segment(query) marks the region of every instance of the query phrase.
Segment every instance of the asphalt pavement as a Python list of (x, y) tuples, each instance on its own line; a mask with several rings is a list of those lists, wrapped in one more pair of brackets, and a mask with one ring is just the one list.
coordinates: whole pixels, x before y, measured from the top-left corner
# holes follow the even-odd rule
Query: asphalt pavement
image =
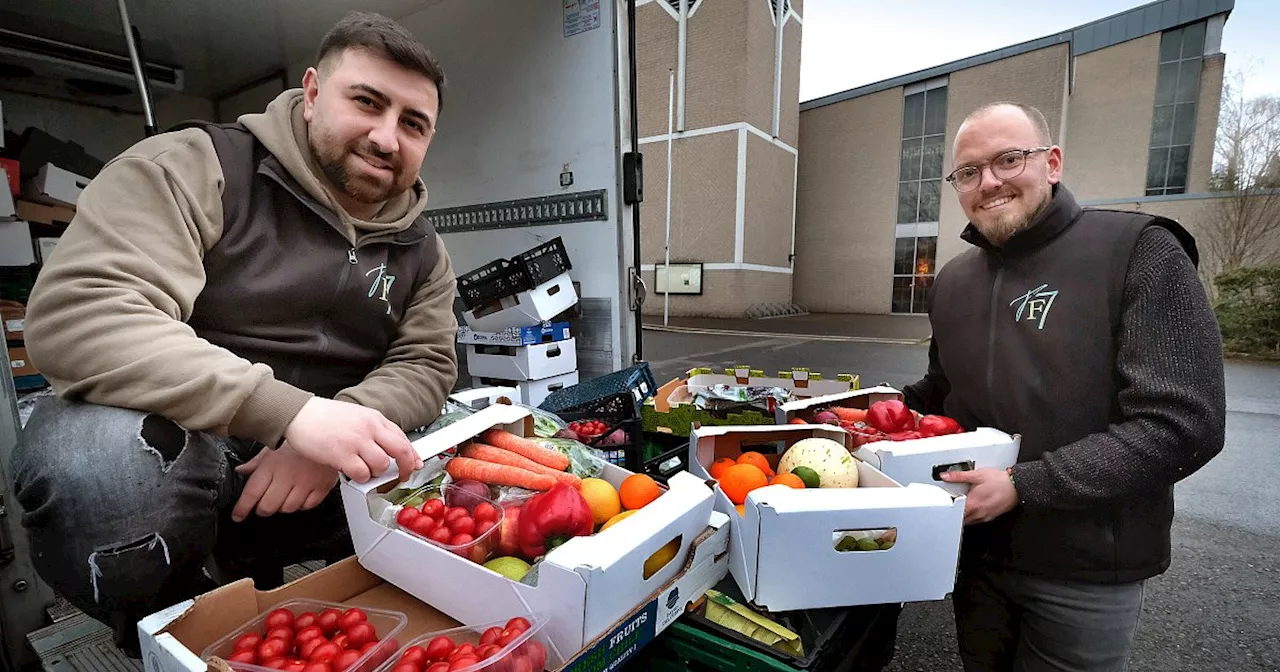
[[(1280, 500), (1275, 491), (1280, 478), (1280, 365), (1229, 361), (1226, 372), (1228, 413), (1226, 449), (1207, 466), (1177, 485), (1171, 569), (1149, 582), (1130, 671), (1140, 672), (1280, 670)], [(917, 381), (927, 364), (927, 347), (863, 341), (845, 342), (775, 335), (786, 330), (781, 325), (762, 334), (645, 332), (645, 354), (660, 385), (696, 366), (727, 367), (742, 364), (772, 372), (802, 366), (832, 377), (838, 373), (859, 374), (863, 387), (882, 382), (898, 387)], [(900, 618), (896, 653), (889, 672), (947, 672), (959, 670), (950, 601), (908, 604)]]

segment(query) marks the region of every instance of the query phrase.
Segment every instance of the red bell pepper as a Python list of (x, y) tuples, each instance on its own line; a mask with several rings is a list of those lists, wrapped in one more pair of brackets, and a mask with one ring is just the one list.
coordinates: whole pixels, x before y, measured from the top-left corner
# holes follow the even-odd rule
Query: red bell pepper
[(904, 431), (892, 433), (888, 435), (889, 440), (894, 441), (902, 441), (913, 440), (923, 438), (921, 432), (914, 430), (908, 430)]
[(519, 517), (519, 535), (521, 551), (527, 559), (533, 559), (546, 553), (575, 536), (587, 536), (593, 532), (594, 520), (590, 507), (585, 499), (577, 489), (563, 482), (558, 482), (548, 491), (534, 496), (525, 503)]
[(949, 417), (938, 415), (926, 415), (921, 418), (919, 424), (919, 432), (926, 437), (940, 436), (957, 433), (962, 433), (966, 430), (955, 420)]
[(873, 403), (868, 411), (866, 421), (868, 425), (883, 432), (890, 434), (897, 432), (914, 430), (916, 426), (915, 416), (902, 401), (894, 399)]
[(852, 436), (854, 448), (870, 443), (887, 439), (888, 435), (876, 429), (869, 426), (863, 422), (859, 422), (840, 425)]

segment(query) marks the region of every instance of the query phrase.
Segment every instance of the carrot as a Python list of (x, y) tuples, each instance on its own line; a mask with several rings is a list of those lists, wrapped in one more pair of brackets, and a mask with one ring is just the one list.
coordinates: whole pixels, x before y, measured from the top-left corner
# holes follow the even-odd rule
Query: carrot
[(483, 442), (501, 449), (511, 451), (545, 466), (563, 472), (569, 467), (570, 462), (567, 456), (559, 452), (545, 448), (530, 440), (513, 434), (504, 430), (490, 429), (481, 436)]
[(547, 491), (555, 485), (556, 480), (549, 475), (536, 473), (516, 467), (463, 457), (455, 457), (450, 459), (446, 465), (446, 470), (454, 480), (471, 479), (491, 485), (501, 485), (519, 487), (530, 490)]
[(581, 488), (581, 479), (577, 476), (568, 472), (558, 471), (513, 452), (482, 443), (473, 443), (460, 453), (464, 457), (520, 468), (536, 473), (545, 474), (576, 488)]
[(834, 406), (829, 409), (842, 421), (855, 422), (865, 421), (867, 410)]
[(788, 424), (800, 424), (798, 425), (810, 424), (801, 418), (797, 417), (789, 420)]

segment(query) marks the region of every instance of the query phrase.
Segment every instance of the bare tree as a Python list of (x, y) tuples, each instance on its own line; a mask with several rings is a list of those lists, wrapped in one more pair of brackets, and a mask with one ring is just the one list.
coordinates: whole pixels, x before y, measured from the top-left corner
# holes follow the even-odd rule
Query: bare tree
[(1213, 274), (1242, 267), (1280, 263), (1280, 97), (1272, 96), (1246, 97), (1243, 90), (1244, 74), (1236, 71), (1224, 86), (1215, 149), (1215, 163), (1211, 189), (1224, 194), (1217, 201), (1206, 225), (1204, 240), (1206, 271)]

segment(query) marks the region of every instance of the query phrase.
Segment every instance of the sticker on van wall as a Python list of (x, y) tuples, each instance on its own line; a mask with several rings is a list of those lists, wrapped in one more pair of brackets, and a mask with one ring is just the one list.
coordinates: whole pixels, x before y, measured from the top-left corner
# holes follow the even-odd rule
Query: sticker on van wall
[(563, 0), (563, 16), (564, 34), (566, 38), (600, 27), (601, 19), (600, 0)]

